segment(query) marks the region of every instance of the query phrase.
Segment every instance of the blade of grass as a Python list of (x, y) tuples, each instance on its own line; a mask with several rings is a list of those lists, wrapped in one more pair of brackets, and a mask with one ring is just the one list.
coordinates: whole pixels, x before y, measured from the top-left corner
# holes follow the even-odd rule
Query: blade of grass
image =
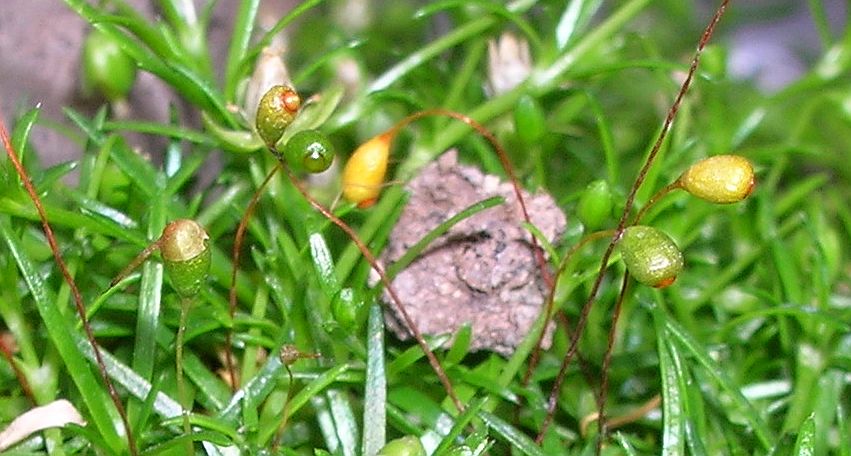
[(193, 143), (202, 145), (213, 146), (216, 144), (209, 135), (192, 129), (154, 122), (134, 120), (113, 120), (104, 122), (102, 127), (105, 132), (123, 131), (129, 131), (148, 134), (175, 139), (184, 140)]
[(248, 48), (252, 33), (254, 29), (260, 0), (244, 0), (239, 2), (239, 6), (233, 26), (233, 32), (230, 38), (230, 43), (225, 71), (225, 99), (231, 101), (235, 101), (236, 88), (241, 76), (246, 70), (247, 65), (243, 65), (243, 59)]
[(678, 354), (676, 347), (666, 335), (664, 324), (665, 315), (661, 312), (653, 312), (656, 331), (662, 394), (663, 399), (662, 404), (663, 420), (661, 453), (665, 455), (685, 455), (684, 422), (685, 418), (684, 409), (684, 400), (682, 387), (680, 367), (675, 359)]
[(269, 45), (274, 37), (293, 21), (309, 10), (321, 4), (324, 0), (309, 0), (301, 2), (286, 15), (279, 20), (258, 42), (250, 51), (246, 53), (237, 66), (243, 68), (248, 68), (248, 61), (253, 59), (261, 52), (263, 48)]
[(344, 456), (356, 456), (358, 448), (357, 444), (360, 439), (358, 431), (358, 426), (355, 420), (350, 401), (343, 390), (331, 389), (325, 393), (333, 421), (334, 429), (337, 439), (340, 443), (340, 450)]
[(439, 456), (447, 453), (450, 447), (477, 415), (487, 401), (488, 397), (479, 397), (470, 402), (464, 412), (455, 419), (455, 422), (449, 432), (443, 438), (433, 453), (435, 456)]
[(389, 277), (392, 278), (412, 262), (436, 239), (447, 232), (454, 226), (464, 220), (471, 217), (476, 214), (492, 207), (503, 204), (506, 198), (499, 196), (495, 196), (475, 203), (462, 210), (437, 226), (410, 248), (405, 253), (401, 258), (388, 267), (386, 271)]
[(556, 44), (559, 49), (564, 49), (574, 36), (577, 36), (579, 31), (585, 27), (602, 4), (602, 0), (579, 0), (569, 2), (561, 16), (555, 30)]
[(815, 449), (815, 437), (816, 429), (814, 415), (810, 414), (804, 421), (799, 428), (797, 438), (791, 454), (798, 456), (812, 456), (816, 454)]
[(366, 381), (364, 386), (363, 437), (362, 449), (364, 454), (369, 455), (376, 454), (381, 447), (386, 443), (386, 405), (387, 384), (385, 368), (384, 347), (384, 323), (382, 310), (380, 304), (374, 303), (370, 305), (367, 332), (367, 354)]
[[(143, 266), (138, 305), (132, 366), (134, 370), (144, 379), (151, 381), (156, 361), (156, 335), (160, 322), (163, 276), (163, 267), (161, 263), (154, 261), (147, 261)], [(157, 192), (151, 200), (147, 231), (148, 239), (159, 239), (165, 226), (166, 218), (164, 183), (164, 177), (160, 175), (155, 182)]]
[(511, 444), (517, 450), (523, 454), (530, 456), (545, 456), (540, 447), (524, 433), (495, 415), (481, 410), (477, 415), (499, 436)]
[(113, 452), (118, 452), (124, 445), (115, 427), (115, 423), (118, 419), (113, 408), (108, 406), (111, 402), (103, 392), (100, 382), (96, 379), (85, 360), (77, 349), (68, 326), (68, 320), (59, 310), (48, 297), (49, 292), (47, 285), (38, 273), (35, 267), (15, 235), (8, 217), (0, 217), (0, 233), (14, 258), (35, 302), (37, 310), (45, 325), (48, 335), (62, 358), (64, 364), (81, 395), (98, 430)]
[[(410, 54), (387, 70), (373, 81), (364, 92), (365, 96), (386, 89), (421, 65), (425, 62), (438, 56), (447, 50), (475, 36), (479, 36), (499, 22), (496, 15), (486, 15), (480, 18), (469, 21)], [(366, 102), (355, 102), (350, 104), (348, 108), (338, 114), (331, 122), (332, 128), (352, 123), (361, 118)], [(537, 2), (533, 0), (516, 0), (507, 6), (510, 12), (517, 14), (523, 13), (532, 7)], [(465, 128), (460, 131), (466, 132)], [(450, 144), (456, 141), (449, 141)]]
[[(768, 450), (775, 445), (776, 441), (774, 434), (751, 403), (743, 396), (741, 391), (726, 374), (724, 369), (710, 357), (705, 348), (677, 323), (671, 318), (665, 316), (661, 317), (665, 324), (666, 335), (673, 338), (692, 356), (703, 366), (705, 370), (731, 398), (733, 403), (738, 410), (746, 419), (764, 448)], [(654, 309), (653, 312), (664, 312), (660, 309)]]
[[(343, 374), (353, 366), (346, 364), (340, 364), (325, 371), (309, 383), (294, 396), (290, 402), (287, 417), (291, 417), (313, 397), (317, 395), (323, 390), (336, 381)], [(261, 427), (259, 431), (259, 439), (263, 442), (268, 442), (276, 430), (278, 423), (273, 422), (271, 423), (261, 423)], [(227, 419), (229, 415), (223, 415), (222, 418)], [(248, 387), (249, 383), (244, 386)]]
[(510, 22), (520, 30), (532, 44), (535, 49), (540, 48), (542, 44), (541, 38), (533, 26), (518, 13), (501, 4), (487, 1), (477, 0), (472, 1), (464, 0), (441, 0), (443, 1), (431, 2), (414, 13), (414, 17), (420, 19), (428, 17), (449, 9), (464, 8), (470, 9), (475, 8), (479, 8), (483, 10), (482, 12), (476, 11), (474, 14), (478, 15), (484, 12), (490, 13)]

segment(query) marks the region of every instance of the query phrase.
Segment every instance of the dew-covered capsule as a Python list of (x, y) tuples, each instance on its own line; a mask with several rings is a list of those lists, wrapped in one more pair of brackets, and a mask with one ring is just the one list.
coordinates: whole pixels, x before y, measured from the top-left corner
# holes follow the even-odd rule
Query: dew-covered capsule
[(331, 165), (334, 159), (335, 153), (334, 148), (327, 136), (318, 130), (309, 129), (300, 131), (292, 136), (283, 147), (283, 155), (288, 164), (299, 169), (303, 169), (310, 173), (318, 173), (327, 170)]
[(281, 137), (286, 129), (292, 122), (301, 105), (301, 100), (298, 94), (291, 86), (277, 85), (269, 89), (262, 97), (258, 105), (255, 124), (258, 134), (269, 147), (273, 147)]
[(735, 155), (717, 155), (702, 160), (694, 164), (683, 173), (678, 180), (679, 186), (696, 197), (715, 203), (735, 203), (747, 198), (752, 192), (755, 186), (755, 178), (753, 166), (746, 158)]
[(182, 297), (191, 297), (197, 294), (207, 277), (211, 263), (211, 250), (209, 246), (209, 236), (202, 226), (193, 220), (181, 219), (168, 223), (159, 241), (160, 252), (164, 261), (165, 268), (177, 293)]
[(640, 283), (658, 288), (663, 288), (673, 284), (683, 267), (683, 257), (679, 249), (672, 239), (665, 233), (653, 227), (639, 225), (627, 227), (617, 244), (628, 272)]
[(388, 165), (390, 147), (394, 134), (391, 130), (376, 136), (359, 146), (349, 159), (344, 168), (342, 176), (342, 187), (343, 197), (348, 201), (355, 203), (362, 208), (368, 207), (375, 203), (381, 191)]

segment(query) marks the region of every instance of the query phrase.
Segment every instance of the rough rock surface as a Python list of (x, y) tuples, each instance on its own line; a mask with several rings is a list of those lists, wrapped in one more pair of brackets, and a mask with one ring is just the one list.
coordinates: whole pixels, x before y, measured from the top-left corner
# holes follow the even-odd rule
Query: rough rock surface
[[(412, 246), (439, 224), (474, 203), (493, 196), (504, 196), (506, 203), (483, 211), (461, 222), (435, 241), (412, 263), (397, 275), (393, 283), (407, 311), (422, 333), (435, 335), (454, 332), (468, 322), (472, 328), (471, 350), (490, 350), (508, 356), (525, 336), (541, 311), (547, 291), (532, 249), (531, 236), (521, 225), (522, 215), (511, 184), (494, 175), (486, 175), (476, 168), (458, 164), (456, 151), (449, 151), (424, 169), (407, 186), (412, 196), (393, 232), (382, 258), (386, 265), (398, 260)], [(523, 195), (532, 221), (551, 242), (565, 230), (565, 216), (548, 194), (530, 195), (524, 191)], [(402, 340), (411, 337), (392, 303), (387, 312), (388, 325)], [(549, 345), (552, 327), (544, 342)]]

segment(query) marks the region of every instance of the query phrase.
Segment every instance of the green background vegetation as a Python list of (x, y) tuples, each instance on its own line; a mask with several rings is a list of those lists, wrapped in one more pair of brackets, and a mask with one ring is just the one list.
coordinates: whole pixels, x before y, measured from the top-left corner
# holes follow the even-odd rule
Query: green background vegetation
[[(95, 334), (107, 352), (110, 377), (119, 385), (141, 450), (182, 454), (173, 344), (181, 305), (156, 257), (103, 297), (110, 280), (174, 218), (193, 218), (206, 227), (212, 240), (212, 272), (189, 316), (184, 367), (194, 402), (195, 439), (254, 453), (269, 450), (289, 388), (294, 392), (280, 453), (356, 455), (376, 451), (386, 438), (419, 435), (429, 451), (466, 443), (473, 455), (492, 445), (489, 454), (582, 454), (593, 451), (595, 426), (588, 437), (579, 434), (579, 421), (597, 410), (595, 398), (622, 266), (614, 262), (580, 342), (581, 362), (573, 362), (560, 395), (554, 423), (540, 448), (532, 443), (545, 414), (545, 400), (569, 341), (562, 328), (526, 387), (521, 386), (529, 346), (510, 359), (487, 353), (467, 354), (464, 335), (438, 355), (469, 410), (458, 416), (418, 347), (385, 335), (374, 293), (367, 285), (369, 266), (345, 236), (310, 206), (282, 175), (272, 181), (250, 223), (238, 279), (239, 311), (232, 321), (226, 308), (234, 230), (254, 190), (276, 162), (268, 152), (222, 154), (222, 170), (211, 187), (193, 188), (198, 172), (215, 152), (227, 148), (219, 136), (191, 123), (157, 124), (138, 119), (118, 121), (105, 108), (92, 118), (67, 110), (77, 129), (67, 133), (86, 148), (76, 161), (44, 169), (26, 139), (39, 111), (18, 112), (12, 136), (46, 207), (64, 255), (87, 304)], [(749, 157), (758, 171), (755, 195), (743, 203), (718, 207), (677, 192), (650, 212), (644, 222), (667, 232), (684, 252), (686, 268), (674, 286), (660, 291), (641, 286), (632, 287), (616, 331), (606, 414), (624, 415), (660, 393), (664, 401), (659, 410), (610, 433), (606, 454), (851, 454), (848, 382), (851, 358), (848, 240), (851, 236), (851, 165), (846, 152), (851, 140), (851, 32), (831, 32), (818, 0), (809, 2), (824, 50), (801, 80), (770, 95), (727, 75), (725, 40), (713, 41), (660, 156), (637, 197), (640, 205), (694, 162), (711, 154), (734, 153)], [(328, 92), (335, 84), (335, 64), (351, 58), (363, 72), (363, 82), (321, 127), (337, 147), (341, 162), (357, 145), (414, 111), (440, 106), (470, 115), (493, 130), (508, 150), (524, 187), (550, 191), (568, 216), (568, 232), (553, 248), (560, 257), (585, 231), (573, 214), (580, 194), (592, 180), (606, 179), (616, 196), (616, 208), (603, 227), (612, 227), (687, 67), (705, 21), (692, 2), (636, 0), (609, 2), (590, 0), (566, 2), (521, 0), (507, 4), (447, 0), (424, 6), (410, 2), (375, 3), (369, 26), (349, 32), (333, 21), (336, 2), (305, 1), (280, 23), (291, 31), (286, 61), (301, 96)], [(85, 414), (89, 426), (47, 432), (16, 447), (18, 453), (119, 453), (127, 450), (116, 413), (94, 368), (65, 284), (50, 255), (33, 206), (7, 160), (3, 160), (0, 199), (0, 317), (20, 348), (13, 358), (26, 375), (37, 403), (67, 397)], [(174, 110), (203, 111), (224, 129), (250, 130), (227, 105), (240, 101), (241, 82), (251, 74), (261, 33), (252, 26), (257, 1), (241, 1), (225, 69), (214, 70), (203, 46), (204, 26), (182, 22), (180, 1), (162, 0), (163, 17), (155, 24), (122, 5), (102, 9), (79, 0), (65, 0), (69, 7), (119, 41), (140, 67), (170, 84), (189, 104)], [(460, 123), (440, 118), (421, 120), (405, 130), (392, 151), (396, 184), (451, 146), (460, 147), (463, 160), (494, 174), (504, 174), (488, 144)], [(530, 78), (509, 92), (486, 96), (487, 41), (507, 29), (529, 40), (534, 60)], [(375, 252), (380, 252), (405, 199), (400, 185), (390, 185), (377, 206), (363, 212), (344, 205), (336, 208)], [(597, 269), (604, 244), (583, 249), (560, 282), (556, 304), (575, 322)], [(8, 363), (0, 363), (0, 423), (8, 422), (31, 406)], [(534, 141), (515, 129), (513, 110), (524, 94), (541, 104), (545, 129)], [(168, 138), (161, 166), (136, 155), (122, 136), (134, 129)], [(227, 328), (232, 328), (243, 388), (235, 397), (217, 372)], [(294, 363), (292, 385), (275, 355), (284, 343), (323, 356)], [(722, 32), (748, 19), (735, 1), (720, 26)], [(62, 179), (78, 169), (79, 184)], [(195, 450), (220, 454), (210, 443)], [(562, 44), (555, 38), (573, 30)]]

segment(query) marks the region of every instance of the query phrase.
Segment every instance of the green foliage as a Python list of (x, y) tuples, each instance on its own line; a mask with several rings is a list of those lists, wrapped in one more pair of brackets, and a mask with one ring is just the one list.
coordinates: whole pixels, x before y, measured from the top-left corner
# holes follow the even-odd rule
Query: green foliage
[[(209, 11), (191, 23), (180, 0), (161, 0), (162, 18), (151, 21), (124, 3), (64, 0), (67, 5), (120, 47), (140, 68), (167, 83), (205, 125), (113, 119), (105, 108), (92, 118), (65, 110), (85, 146), (73, 166), (40, 167), (28, 140), (38, 110), (17, 117), (12, 139), (38, 190), (105, 354), (106, 370), (120, 389), (142, 451), (180, 453), (189, 439), (198, 453), (219, 454), (230, 445), (245, 453), (358, 455), (406, 435), (416, 436), (429, 454), (586, 454), (593, 451), (595, 435), (581, 433), (583, 419), (597, 411), (595, 397), (622, 266), (614, 260), (579, 344), (580, 360), (569, 367), (553, 424), (538, 445), (534, 439), (545, 416), (547, 396), (567, 347), (563, 324), (526, 385), (522, 378), (536, 338), (533, 332), (509, 360), (492, 353), (467, 354), (469, 335), (428, 337), (467, 409), (459, 414), (452, 406), (419, 347), (386, 337), (378, 289), (370, 286), (370, 267), (355, 246), (279, 173), (258, 201), (237, 274), (238, 309), (231, 319), (227, 303), (234, 232), (253, 193), (277, 163), (236, 106), (243, 106), (242, 89), (261, 50), (273, 37), (256, 28), (259, 0), (240, 0), (223, 69), (214, 67), (207, 43)], [(749, 158), (758, 174), (755, 194), (739, 204), (716, 206), (678, 191), (658, 202), (640, 222), (667, 232), (683, 252), (685, 267), (669, 288), (630, 287), (614, 337), (606, 415), (611, 419), (627, 415), (659, 394), (662, 405), (609, 435), (605, 454), (851, 454), (847, 372), (851, 369), (848, 240), (851, 236), (851, 163), (847, 158), (851, 31), (837, 37), (822, 14), (812, 14), (825, 50), (802, 79), (775, 93), (764, 94), (747, 81), (730, 79), (723, 64), (727, 40), (717, 39), (637, 199), (637, 207), (706, 156), (732, 153)], [(638, 0), (516, 1), (505, 5), (484, 1), (436, 1), (417, 13), (418, 2), (372, 2), (363, 22), (345, 21), (334, 2), (304, 1), (273, 28), (290, 34), (285, 60), (305, 105), (286, 130), (264, 141), (282, 151), (300, 130), (319, 129), (341, 152), (339, 157), (419, 108), (448, 107), (486, 124), (506, 145), (523, 185), (549, 190), (569, 217), (568, 233), (552, 249), (555, 264), (583, 235), (575, 214), (590, 181), (606, 181), (616, 207), (582, 216), (611, 229), (658, 129), (664, 107), (672, 99), (702, 29), (691, 2)], [(28, 381), (37, 404), (66, 397), (87, 416), (87, 427), (49, 431), (15, 447), (32, 453), (127, 452), (121, 429), (69, 301), (69, 289), (55, 269), (34, 208), (5, 160), (0, 181), (0, 321), (18, 347), (12, 358)], [(389, 186), (367, 212), (343, 204), (335, 209), (376, 254), (382, 250), (406, 199), (398, 184), (453, 145), (464, 160), (500, 175), (499, 159), (462, 123), (429, 118), (406, 127), (394, 143)], [(188, 314), (182, 363), (192, 404), (192, 434), (184, 437), (174, 360), (182, 300), (164, 281), (163, 263), (153, 258), (108, 291), (110, 282), (172, 219), (195, 219), (209, 232), (210, 275)], [(504, 92), (487, 94), (487, 40), (509, 30), (528, 40), (533, 60), (528, 78)], [(554, 306), (573, 326), (598, 268), (604, 246), (595, 243), (575, 253), (558, 283)], [(29, 408), (22, 386), (6, 362), (0, 364), (0, 425)], [(166, 145), (162, 167), (136, 153), (124, 135), (131, 130), (160, 136)], [(241, 384), (234, 393), (219, 357), (230, 329)], [(277, 353), (285, 343), (322, 357), (296, 360), (291, 383)], [(212, 186), (196, 187), (196, 175), (221, 150), (222, 168)], [(720, 27), (743, 22), (752, 11), (734, 1)], [(502, 201), (487, 200), (437, 228), (443, 230)], [(357, 69), (358, 79), (340, 84), (339, 68)], [(63, 179), (77, 169), (78, 180)]]

